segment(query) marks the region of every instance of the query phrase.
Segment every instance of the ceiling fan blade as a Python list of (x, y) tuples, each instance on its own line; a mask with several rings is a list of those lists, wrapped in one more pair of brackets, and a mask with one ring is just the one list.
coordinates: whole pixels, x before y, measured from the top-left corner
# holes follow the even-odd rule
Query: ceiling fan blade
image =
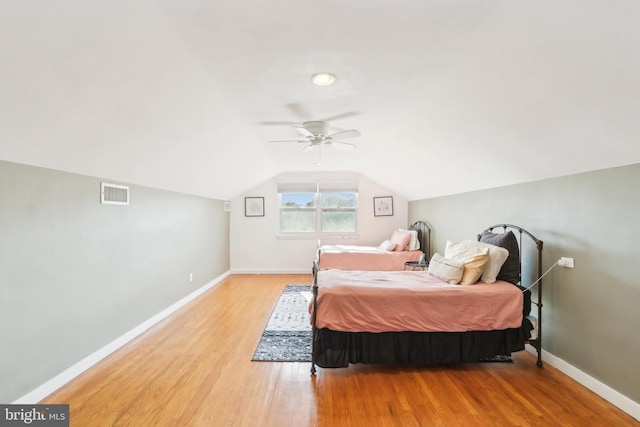
[(287, 126), (294, 125), (298, 124), (298, 122), (286, 121), (260, 121), (256, 124), (263, 126)]
[(322, 120), (330, 122), (333, 121), (350, 117), (356, 116), (360, 114), (359, 112), (347, 112), (340, 114), (329, 117)]
[(308, 111), (302, 104), (298, 103), (290, 103), (285, 106), (300, 118), (304, 120), (308, 120), (311, 115), (310, 115)]
[(302, 126), (292, 126), (292, 128), (293, 128), (306, 137), (310, 137), (312, 138), (314, 137), (313, 133), (312, 133), (304, 127)]
[(353, 150), (356, 146), (357, 145), (349, 143), (338, 141), (332, 141), (330, 144), (336, 148), (338, 149), (345, 150)]
[(306, 140), (271, 140), (266, 142), (271, 143), (289, 142), (304, 143), (308, 143), (308, 141)]
[(351, 129), (353, 130), (348, 130), (340, 132), (339, 132), (329, 135), (332, 139), (345, 139), (349, 138), (358, 137), (362, 135), (359, 131), (355, 130)]
[(309, 144), (300, 151), (303, 153), (304, 153), (312, 151), (315, 147), (317, 145)]

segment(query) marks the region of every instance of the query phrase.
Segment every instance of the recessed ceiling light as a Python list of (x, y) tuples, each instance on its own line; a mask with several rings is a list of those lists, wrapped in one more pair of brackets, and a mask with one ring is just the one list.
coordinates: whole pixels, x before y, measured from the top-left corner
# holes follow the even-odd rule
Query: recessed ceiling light
[(331, 85), (335, 80), (335, 75), (332, 74), (327, 72), (320, 72), (322, 73), (317, 73), (312, 76), (311, 79), (314, 84), (322, 86)]

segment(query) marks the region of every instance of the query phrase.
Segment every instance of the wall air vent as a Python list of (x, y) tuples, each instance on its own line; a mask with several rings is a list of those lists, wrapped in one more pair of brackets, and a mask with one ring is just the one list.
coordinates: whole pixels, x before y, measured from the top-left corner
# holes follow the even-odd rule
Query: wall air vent
[(104, 204), (129, 205), (129, 187), (120, 185), (106, 183), (102, 182), (101, 185), (101, 203)]

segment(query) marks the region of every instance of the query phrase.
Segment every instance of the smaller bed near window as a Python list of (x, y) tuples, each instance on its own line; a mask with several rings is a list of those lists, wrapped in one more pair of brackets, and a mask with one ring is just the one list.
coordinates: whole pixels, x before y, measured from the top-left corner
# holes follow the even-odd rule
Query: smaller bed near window
[(378, 246), (334, 245), (318, 245), (316, 260), (319, 270), (336, 269), (340, 270), (391, 271), (403, 270), (407, 262), (418, 262), (430, 259), (430, 235), (431, 229), (424, 221), (418, 221), (406, 229), (395, 230), (390, 237)]

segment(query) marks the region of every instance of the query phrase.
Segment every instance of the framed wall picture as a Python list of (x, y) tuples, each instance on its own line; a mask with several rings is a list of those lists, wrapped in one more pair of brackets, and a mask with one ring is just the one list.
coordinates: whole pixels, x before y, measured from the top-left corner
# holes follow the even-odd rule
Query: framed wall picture
[(264, 197), (245, 197), (245, 217), (260, 217), (264, 216)]
[(393, 200), (392, 196), (388, 196), (384, 197), (374, 197), (374, 216), (393, 216)]

